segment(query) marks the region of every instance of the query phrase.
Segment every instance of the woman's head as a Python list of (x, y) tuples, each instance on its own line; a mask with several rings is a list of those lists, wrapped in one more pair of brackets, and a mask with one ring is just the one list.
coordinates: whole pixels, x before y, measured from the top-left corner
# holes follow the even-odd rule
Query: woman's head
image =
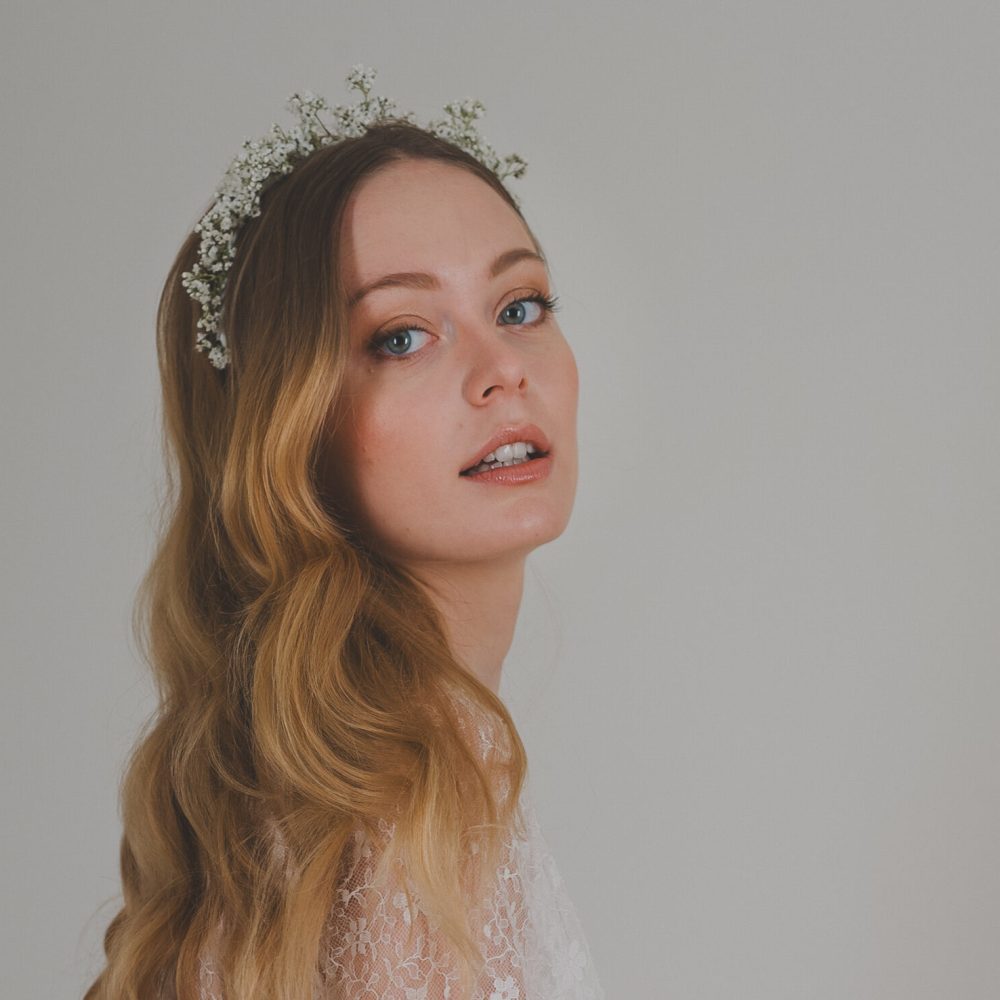
[[(550, 275), (539, 244), (504, 185), (473, 156), (411, 124), (390, 121), (312, 155), (263, 193), (261, 213), (240, 234), (224, 298), (224, 321), (233, 362), (221, 382), (200, 353), (188, 357), (195, 383), (225, 396), (225, 411), (232, 421), (226, 474), (231, 498), (248, 494), (237, 481), (287, 475), (308, 466), (311, 481), (286, 484), (299, 494), (288, 528), (301, 518), (302, 543), (324, 535), (311, 520), (331, 514), (345, 534), (400, 563), (479, 560), (525, 553), (562, 533), (570, 515), (577, 476), (576, 425), (577, 369), (550, 307)], [(546, 476), (512, 487), (461, 475), (499, 430), (530, 426), (522, 437), (550, 452)], [(425, 274), (419, 285), (382, 287), (357, 297), (375, 281), (400, 272)]]

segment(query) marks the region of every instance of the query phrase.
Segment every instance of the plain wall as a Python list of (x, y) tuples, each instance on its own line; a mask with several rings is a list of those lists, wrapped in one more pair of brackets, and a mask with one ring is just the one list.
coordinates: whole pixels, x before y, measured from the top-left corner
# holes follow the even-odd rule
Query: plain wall
[(0, 994), (20, 998), (78, 998), (102, 965), (101, 935), (117, 907), (120, 769), (154, 696), (128, 630), (134, 591), (152, 549), (154, 500), (160, 469), (153, 313), (169, 264), (243, 140), (292, 121), (283, 101), (300, 88), (346, 102), (345, 74), (357, 61), (377, 68), (376, 90), (427, 120), (449, 100), (477, 95), (488, 108), (480, 128), (500, 153), (521, 152), (528, 174), (510, 183), (551, 260), (562, 324), (581, 372), (580, 481), (574, 517), (562, 538), (532, 554), (521, 620), (501, 689), (521, 727), (542, 823), (585, 927), (608, 997), (692, 1000), (995, 1000), (1000, 994), (1000, 779), (998, 773), (1000, 306), (1000, 15), (994, 2), (818, 2), (550, 3), (49, 3), (6, 3), (0, 13), (2, 95), (2, 566), (3, 916)]

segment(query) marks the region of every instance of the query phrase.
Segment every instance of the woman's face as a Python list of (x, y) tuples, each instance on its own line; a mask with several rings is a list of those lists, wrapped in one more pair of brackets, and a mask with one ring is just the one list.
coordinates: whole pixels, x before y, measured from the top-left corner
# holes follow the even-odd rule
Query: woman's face
[[(397, 279), (369, 291), (349, 307), (350, 350), (343, 393), (337, 403), (327, 462), (337, 488), (367, 537), (378, 549), (403, 562), (469, 562), (523, 555), (561, 534), (569, 520), (577, 481), (576, 423), (578, 375), (573, 354), (550, 310), (529, 298), (551, 296), (549, 275), (522, 220), (488, 184), (465, 169), (436, 161), (409, 160), (393, 164), (363, 179), (348, 201), (342, 233), (341, 264), (349, 302), (375, 282), (392, 275)], [(502, 471), (475, 476), (461, 474), (488, 452), (495, 437), (506, 434), (549, 454)]]

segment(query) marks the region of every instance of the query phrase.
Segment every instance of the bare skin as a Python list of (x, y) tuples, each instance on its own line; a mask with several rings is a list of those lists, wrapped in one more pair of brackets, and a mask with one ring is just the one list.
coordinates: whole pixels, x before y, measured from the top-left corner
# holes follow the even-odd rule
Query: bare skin
[[(347, 205), (341, 250), (343, 277), (350, 296), (388, 274), (420, 271), (437, 279), (434, 287), (383, 286), (361, 297), (350, 313), (351, 354), (329, 454), (366, 532), (382, 550), (411, 570), (428, 590), (445, 619), (451, 645), (461, 663), (497, 694), (503, 663), (511, 643), (523, 592), (525, 560), (530, 551), (562, 534), (572, 511), (578, 468), (576, 426), (578, 375), (574, 356), (551, 311), (526, 296), (552, 294), (547, 264), (531, 255), (537, 249), (520, 218), (491, 187), (465, 169), (433, 161), (407, 160), (370, 175), (357, 187)], [(461, 475), (500, 428), (533, 424), (546, 436), (551, 460), (547, 476), (514, 485), (491, 483)], [(527, 252), (507, 257), (503, 270), (490, 274), (499, 257), (513, 249)], [(387, 339), (386, 332), (401, 327), (405, 330)]]

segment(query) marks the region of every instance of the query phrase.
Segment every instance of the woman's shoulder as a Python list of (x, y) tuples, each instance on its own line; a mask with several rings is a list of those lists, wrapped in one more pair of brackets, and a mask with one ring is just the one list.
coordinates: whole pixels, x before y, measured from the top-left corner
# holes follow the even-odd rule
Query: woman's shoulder
[[(377, 875), (379, 863), (388, 849), (395, 823), (385, 823), (374, 833), (356, 827), (337, 885), (321, 943), (321, 966), (325, 997), (369, 997), (438, 1000), (457, 996), (460, 986), (455, 950), (426, 909), (403, 861), (395, 856), (385, 875)], [(517, 871), (517, 851), (511, 836), (505, 842), (497, 871), (490, 877), (486, 894), (475, 904), (470, 925), (475, 928), (476, 942), (485, 963), (470, 1000), (485, 1000), (492, 996), (525, 996), (519, 971), (524, 955), (527, 916)]]

